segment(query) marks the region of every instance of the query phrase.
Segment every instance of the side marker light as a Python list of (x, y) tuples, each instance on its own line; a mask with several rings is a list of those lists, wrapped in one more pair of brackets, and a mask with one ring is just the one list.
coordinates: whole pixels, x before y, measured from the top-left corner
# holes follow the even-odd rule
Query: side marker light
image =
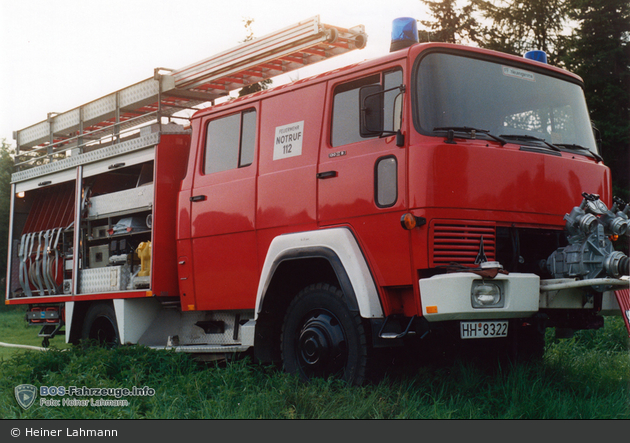
[(411, 230), (422, 225), (426, 224), (426, 219), (423, 217), (417, 217), (410, 213), (405, 213), (401, 218), (401, 226), (407, 230)]

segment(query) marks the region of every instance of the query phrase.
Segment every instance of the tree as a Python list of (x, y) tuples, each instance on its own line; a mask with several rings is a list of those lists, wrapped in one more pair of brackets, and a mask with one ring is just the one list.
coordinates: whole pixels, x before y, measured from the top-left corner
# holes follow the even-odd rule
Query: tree
[(459, 44), (464, 43), (473, 43), (477, 41), (477, 34), (478, 24), (473, 15), (475, 5), (470, 3), (461, 8), (456, 8), (456, 0), (443, 0), (439, 1), (421, 0), (429, 8), (434, 20), (420, 22), (425, 29), (419, 31), (419, 38), (421, 42), (427, 42), (431, 41), (438, 42), (455, 43)]
[(544, 50), (548, 55), (549, 63), (559, 65), (567, 37), (565, 32), (568, 28), (568, 4), (570, 0), (471, 0), (476, 6), (484, 20), (491, 22), (479, 31), (479, 42), (482, 47), (516, 55), (521, 55), (530, 50)]
[[(239, 97), (241, 97), (259, 91), (268, 89), (269, 85), (272, 83), (272, 79), (264, 79), (262, 81), (245, 86), (239, 91)], [(254, 18), (243, 18), (244, 25), (246, 30), (246, 37), (241, 43), (249, 42), (254, 39), (254, 34), (252, 28), (254, 22)]]
[(10, 154), (10, 145), (5, 142), (5, 139), (2, 139), (0, 147), (0, 274), (0, 280), (4, 281), (6, 275), (7, 257), (7, 250), (9, 231), (8, 233), (10, 206), (10, 189), (11, 175), (13, 171), (13, 160)]
[(630, 3), (626, 0), (571, 0), (571, 9), (568, 16), (579, 24), (570, 39), (565, 61), (567, 68), (581, 76), (585, 82), (585, 93), (592, 119), (602, 135), (602, 154), (612, 173), (614, 193), (626, 201), (630, 200), (630, 13)]

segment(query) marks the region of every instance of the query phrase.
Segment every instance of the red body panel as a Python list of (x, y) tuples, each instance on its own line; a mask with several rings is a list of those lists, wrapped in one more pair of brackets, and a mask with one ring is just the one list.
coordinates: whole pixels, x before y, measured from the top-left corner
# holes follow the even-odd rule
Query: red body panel
[(155, 295), (166, 296), (174, 296), (179, 295), (179, 288), (177, 282), (177, 246), (173, 235), (176, 231), (177, 211), (172, 210), (177, 205), (181, 181), (185, 174), (188, 158), (190, 137), (185, 135), (162, 135), (160, 144), (156, 150), (155, 171), (155, 195), (153, 211), (153, 233), (152, 240), (153, 258), (151, 262), (152, 290)]
[(509, 216), (509, 220), (524, 223), (547, 223), (545, 216), (561, 217), (553, 222), (562, 224), (562, 216), (581, 201), (581, 192), (598, 193), (604, 202), (610, 205), (610, 175), (607, 167), (579, 154), (562, 153), (562, 157), (537, 153), (519, 151), (519, 145), (510, 143), (502, 147), (498, 142), (475, 140), (458, 140), (456, 144), (445, 144), (439, 138), (418, 136), (413, 137), (409, 148), (411, 208), (456, 208), (460, 210), (477, 210), (494, 212), (492, 220), (506, 219), (500, 214), (508, 212), (519, 214)]
[(36, 299), (26, 297), (22, 298), (8, 299), (4, 300), (6, 305), (34, 304), (34, 303), (41, 304), (71, 302), (76, 302), (100, 300), (125, 299), (132, 298), (153, 297), (153, 291), (127, 291), (125, 292), (113, 292), (99, 293), (80, 295), (72, 295), (49, 296), (39, 297)]
[[(242, 309), (251, 308), (255, 299), (258, 272), (255, 233), (256, 179), (258, 164), (255, 158), (250, 166), (208, 174), (204, 174), (202, 169), (205, 143), (204, 136), (208, 118), (204, 118), (200, 123), (197, 154), (197, 163), (194, 170), (192, 196), (203, 196), (201, 200), (192, 203), (190, 213), (195, 296), (195, 310), (222, 309)], [(243, 109), (229, 109), (228, 115)]]
[[(314, 85), (272, 97), (263, 101), (261, 107), (259, 155), (260, 168), (258, 180), (257, 229), (265, 229), (283, 226), (296, 226), (315, 223), (316, 217), (316, 187), (317, 159), (324, 115), (324, 106), (326, 95), (325, 83), (319, 83)], [(273, 152), (276, 127), (304, 121), (302, 148), (302, 155), (277, 160), (273, 160)]]

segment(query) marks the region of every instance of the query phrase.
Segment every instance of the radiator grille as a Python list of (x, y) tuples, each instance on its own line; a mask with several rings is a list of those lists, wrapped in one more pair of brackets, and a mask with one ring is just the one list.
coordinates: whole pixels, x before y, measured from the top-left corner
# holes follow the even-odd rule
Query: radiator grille
[(451, 263), (456, 263), (466, 265), (473, 265), (479, 252), (481, 239), (483, 236), (484, 251), (486, 256), (489, 261), (495, 261), (496, 243), (496, 227), (494, 223), (490, 222), (476, 222), (440, 221), (433, 224), (431, 231), (430, 244), (432, 245), (431, 250), (431, 262), (432, 266), (447, 265)]

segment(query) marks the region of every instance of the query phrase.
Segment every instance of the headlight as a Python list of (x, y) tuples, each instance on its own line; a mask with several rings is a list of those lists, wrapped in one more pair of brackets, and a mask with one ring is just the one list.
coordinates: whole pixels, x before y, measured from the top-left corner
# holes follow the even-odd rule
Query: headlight
[(471, 290), (471, 299), (473, 308), (490, 308), (503, 307), (504, 303), (502, 287), (497, 283), (493, 282), (479, 281), (474, 281)]

